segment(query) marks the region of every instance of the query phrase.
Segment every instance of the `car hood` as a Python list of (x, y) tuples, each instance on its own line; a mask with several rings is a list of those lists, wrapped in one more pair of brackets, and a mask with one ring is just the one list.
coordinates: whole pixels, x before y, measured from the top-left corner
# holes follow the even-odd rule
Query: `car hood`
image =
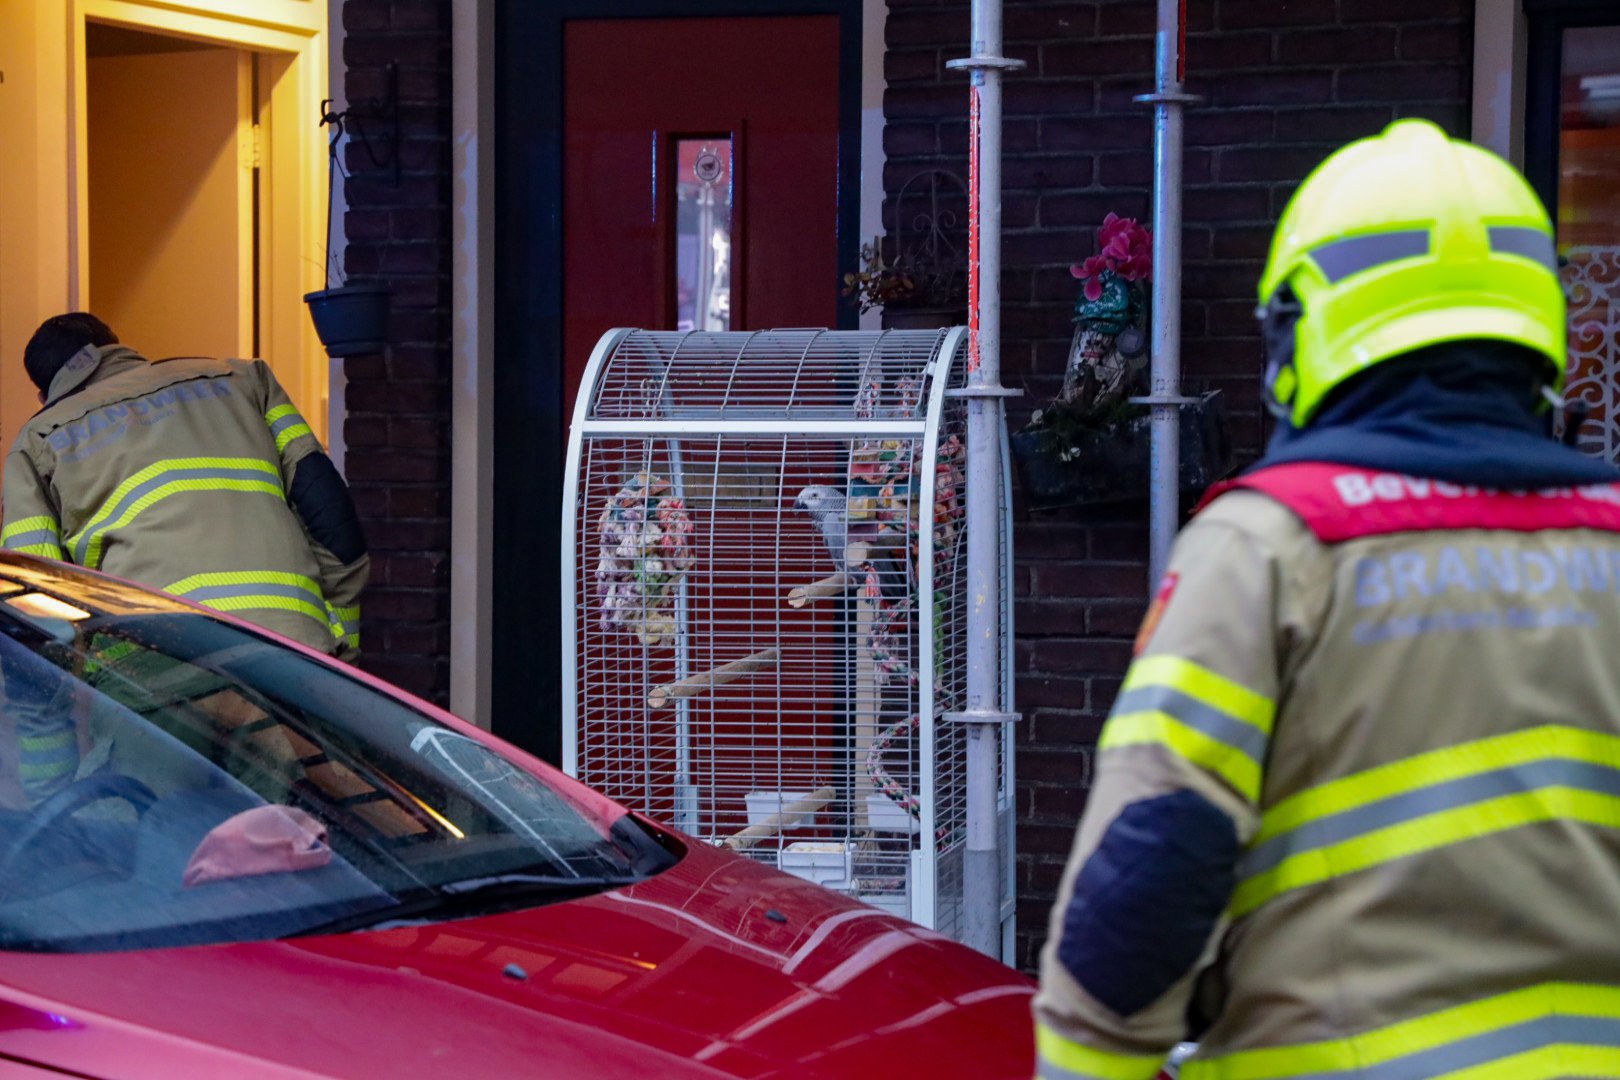
[(281, 941), (84, 955), (6, 954), (0, 961), (0, 1055), (105, 1080), (222, 1074), (243, 1079), (296, 1076), (539, 1076), (684, 1080), (688, 1078), (865, 1077), (893, 1071), (937, 1077), (1028, 1077), (1034, 1071), (1027, 978), (920, 927), (744, 859), (695, 843), (679, 865), (638, 886), (523, 911), (395, 929)]

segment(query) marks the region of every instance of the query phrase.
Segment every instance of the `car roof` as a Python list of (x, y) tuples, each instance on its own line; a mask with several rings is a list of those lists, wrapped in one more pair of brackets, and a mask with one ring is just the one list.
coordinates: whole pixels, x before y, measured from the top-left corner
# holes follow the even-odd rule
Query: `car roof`
[(8, 551), (0, 550), (0, 598), (29, 589), (60, 594), (99, 614), (116, 615), (179, 612), (197, 612), (204, 609), (164, 593), (121, 579), (59, 561)]

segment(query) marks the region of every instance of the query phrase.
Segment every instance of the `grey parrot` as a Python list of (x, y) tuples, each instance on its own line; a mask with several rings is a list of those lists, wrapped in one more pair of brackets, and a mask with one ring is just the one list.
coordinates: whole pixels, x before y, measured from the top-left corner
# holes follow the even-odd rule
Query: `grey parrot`
[[(852, 544), (860, 543), (864, 548), (878, 536), (876, 523), (863, 523), (851, 530), (848, 520), (846, 494), (828, 485), (812, 485), (801, 490), (795, 499), (794, 507), (810, 515), (838, 570), (848, 571), (852, 569), (847, 562), (847, 554)], [(909, 590), (909, 570), (903, 546), (888, 545), (869, 550), (868, 564), (876, 571), (879, 588), (885, 597), (892, 600), (904, 597)]]
[(836, 566), (841, 570), (847, 570), (846, 553), (849, 542), (846, 496), (841, 491), (826, 485), (814, 485), (803, 488), (796, 496), (794, 507), (810, 515)]

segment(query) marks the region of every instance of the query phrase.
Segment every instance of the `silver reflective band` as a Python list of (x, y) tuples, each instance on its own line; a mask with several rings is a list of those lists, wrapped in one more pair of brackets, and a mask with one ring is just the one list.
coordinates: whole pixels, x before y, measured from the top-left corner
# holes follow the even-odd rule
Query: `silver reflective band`
[[(1360, 1080), (1424, 1080), (1474, 1067), (1503, 1062), (1511, 1057), (1554, 1046), (1620, 1048), (1620, 1019), (1559, 1014), (1541, 1017), (1464, 1038), (1448, 1044), (1354, 1070), (1294, 1074), (1294, 1080), (1340, 1080), (1352, 1076)], [(1564, 1073), (1561, 1069), (1558, 1075), (1588, 1075), (1583, 1073)]]
[(1404, 792), (1332, 815), (1309, 821), (1260, 843), (1247, 854), (1238, 868), (1243, 880), (1271, 870), (1300, 853), (1333, 845), (1424, 817), (1501, 798), (1553, 788), (1562, 788), (1620, 798), (1620, 771), (1601, 764), (1555, 757), (1463, 777)]
[(1391, 262), (1428, 254), (1430, 242), (1428, 229), (1390, 232), (1353, 237), (1324, 244), (1311, 250), (1310, 256), (1331, 285), (1349, 276)]
[(1492, 251), (1517, 255), (1535, 261), (1556, 273), (1558, 268), (1554, 242), (1551, 235), (1533, 227), (1515, 226), (1490, 226), (1488, 230), (1489, 247)]
[(1112, 715), (1121, 716), (1139, 712), (1160, 712), (1203, 734), (1239, 751), (1259, 765), (1263, 763), (1270, 739), (1266, 732), (1217, 708), (1173, 688), (1161, 685), (1148, 685), (1131, 689), (1120, 695), (1113, 708)]

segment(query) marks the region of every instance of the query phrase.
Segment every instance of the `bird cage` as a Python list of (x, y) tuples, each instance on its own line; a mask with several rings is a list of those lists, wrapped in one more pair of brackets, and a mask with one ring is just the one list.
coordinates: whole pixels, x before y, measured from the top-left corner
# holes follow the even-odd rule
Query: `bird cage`
[[(600, 340), (585, 372), (571, 432), (563, 519), (564, 765), (569, 772), (613, 798), (685, 831), (960, 939), (967, 822), (967, 726), (947, 717), (966, 708), (968, 598), (966, 592), (966, 330), (682, 333), (616, 329)], [(1003, 840), (1002, 937), (1010, 948), (1012, 924), (1012, 744), (1004, 727), (997, 806)], [(1011, 704), (1009, 483), (1003, 446), (999, 496), (1004, 586), (1000, 624), (1005, 702)]]

